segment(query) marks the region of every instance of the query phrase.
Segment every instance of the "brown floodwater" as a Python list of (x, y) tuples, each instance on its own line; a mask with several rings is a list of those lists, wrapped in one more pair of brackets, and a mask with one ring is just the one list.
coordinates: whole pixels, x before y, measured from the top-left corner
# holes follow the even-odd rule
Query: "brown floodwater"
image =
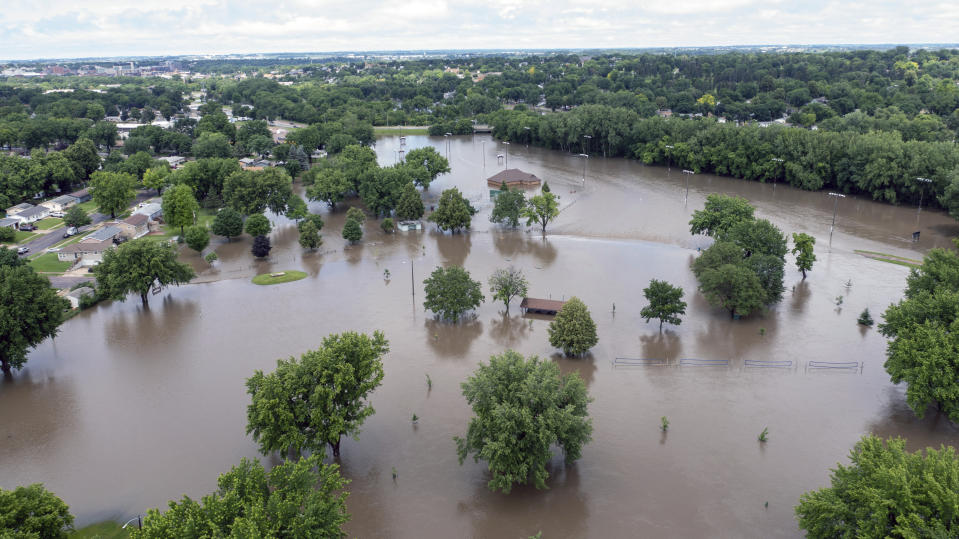
[[(364, 425), (358, 440), (344, 440), (340, 465), (351, 482), (349, 535), (361, 537), (524, 537), (543, 531), (543, 537), (797, 537), (793, 508), (802, 492), (827, 485), (829, 471), (864, 433), (907, 437), (911, 448), (958, 443), (959, 428), (931, 410), (921, 421), (906, 407), (903, 387), (891, 384), (883, 368), (885, 341), (875, 330), (858, 327), (855, 318), (867, 306), (876, 318), (901, 294), (908, 268), (864, 258), (853, 250), (864, 249), (915, 258), (959, 233), (954, 221), (940, 212), (884, 205), (852, 196), (841, 200), (830, 247), (833, 201), (825, 194), (704, 175), (690, 176), (688, 201), (683, 174), (617, 159), (590, 158), (585, 182), (580, 157), (513, 144), (508, 165), (540, 175), (562, 198), (563, 212), (544, 241), (537, 233), (490, 225), (487, 178), (502, 167), (503, 146), (486, 137), (454, 137), (449, 144), (453, 170), (429, 188), (427, 207), (448, 186), (457, 185), (479, 210), (470, 234), (442, 235), (433, 230), (387, 235), (368, 220), (363, 243), (347, 248), (340, 236), (345, 206), (331, 214), (323, 204), (310, 204), (326, 218), (323, 248), (304, 255), (291, 222), (276, 217), (271, 258), (255, 262), (248, 237), (215, 246), (220, 258), (212, 268), (188, 250), (181, 256), (201, 272), (196, 284), (165, 290), (145, 309), (135, 300), (105, 304), (77, 316), (31, 354), (28, 366), (0, 386), (0, 487), (40, 482), (65, 499), (81, 524), (109, 518), (123, 521), (186, 494), (196, 498), (214, 489), (217, 475), (258, 450), (245, 431), (245, 379), (256, 369), (272, 370), (276, 361), (317, 347), (327, 333), (383, 330), (390, 342), (384, 383), (371, 397), (377, 412)], [(483, 463), (457, 462), (452, 436), (464, 433), (470, 413), (459, 387), (481, 361), (508, 348), (547, 357), (585, 379), (592, 397), (593, 440), (575, 465), (566, 468), (559, 453), (552, 462), (548, 491), (522, 487), (507, 495), (489, 492)], [(803, 231), (816, 236), (817, 263), (804, 282), (788, 256), (785, 297), (766, 314), (736, 321), (705, 303), (687, 266), (708, 240), (688, 235), (688, 217), (712, 191), (743, 195), (787, 233)], [(513, 265), (527, 273), (532, 297), (583, 298), (597, 323), (600, 342), (585, 359), (563, 359), (547, 343), (547, 317), (523, 317), (515, 303), (506, 315), (502, 304), (484, 303), (473, 319), (454, 325), (435, 321), (422, 307), (422, 281), (436, 265), (462, 264), (483, 284), (493, 269)], [(640, 319), (642, 289), (655, 277), (684, 287), (689, 308), (682, 324), (662, 331)], [(307, 279), (264, 288), (248, 282), (256, 273), (302, 268)], [(391, 136), (376, 141), (381, 163), (393, 163), (400, 140)], [(859, 362), (855, 369), (810, 369), (810, 361)], [(446, 153), (444, 139), (409, 136), (407, 148), (431, 144)], [(657, 359), (648, 366), (621, 365), (615, 358)], [(728, 361), (728, 365), (703, 366), (687, 359)], [(784, 368), (755, 366), (770, 360), (791, 362)], [(668, 434), (658, 429), (661, 415), (670, 418)], [(756, 441), (764, 427), (769, 427), (769, 443)], [(919, 243), (910, 241), (913, 230), (923, 231)]]

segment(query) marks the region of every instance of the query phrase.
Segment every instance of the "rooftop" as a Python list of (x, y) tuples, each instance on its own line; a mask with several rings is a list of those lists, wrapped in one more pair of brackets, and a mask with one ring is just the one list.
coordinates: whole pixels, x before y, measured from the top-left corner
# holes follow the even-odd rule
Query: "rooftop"
[(98, 230), (83, 238), (84, 241), (96, 241), (101, 242), (110, 240), (122, 232), (119, 228), (112, 226), (107, 226)]
[(541, 180), (536, 176), (530, 173), (525, 172), (518, 169), (506, 169), (488, 178), (488, 186), (493, 187), (499, 187), (505, 182), (508, 187), (533, 187), (541, 184)]
[(134, 226), (138, 226), (143, 224), (149, 221), (149, 217), (145, 214), (139, 213), (140, 214), (135, 214), (123, 220), (123, 224), (124, 223)]

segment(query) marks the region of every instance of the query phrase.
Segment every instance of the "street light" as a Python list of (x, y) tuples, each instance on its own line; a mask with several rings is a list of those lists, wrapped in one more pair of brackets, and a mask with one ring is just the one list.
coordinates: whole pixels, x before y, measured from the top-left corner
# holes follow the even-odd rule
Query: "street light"
[(447, 158), (449, 161), (450, 155), (450, 141), (449, 137), (453, 134), (449, 132), (448, 132), (444, 134), (444, 136), (446, 143)]
[(845, 198), (845, 195), (837, 193), (831, 192), (827, 195), (835, 198), (834, 207), (834, 212), (830, 229), (830, 239), (829, 243), (831, 247), (831, 242), (835, 223), (838, 206), (838, 202), (840, 198)]
[(686, 180), (686, 191), (684, 199), (684, 205), (688, 202), (689, 181), (689, 177), (696, 173), (691, 170), (685, 169), (682, 171)]
[(528, 150), (530, 139), (530, 127), (526, 126), (522, 127), (526, 133), (526, 147)]
[[(667, 158), (667, 171), (670, 172), (671, 166), (671, 157), (670, 153), (672, 153), (668, 151), (666, 152)], [(668, 150), (671, 150), (675, 147), (672, 145), (667, 145), (664, 147)]]
[(505, 157), (505, 170), (508, 170), (508, 153), (510, 142), (506, 141), (502, 143), (506, 146)]
[(486, 140), (483, 140), (482, 143), (483, 162), (483, 166), (485, 171), (486, 161), (485, 155), (486, 157), (485, 148)]
[(583, 157), (583, 183), (585, 184), (586, 179), (587, 165), (589, 155), (584, 153), (580, 153), (578, 157)]
[(584, 149), (583, 153), (589, 154), (588, 153), (588, 149), (589, 142), (593, 137), (590, 135), (584, 135)]
[[(772, 158), (771, 161), (780, 164), (784, 162), (784, 159), (780, 158)], [(774, 178), (774, 188), (778, 175), (778, 173)]]
[(141, 515), (137, 515), (139, 516), (132, 518), (126, 522), (126, 523), (121, 526), (121, 529), (126, 529), (128, 525), (132, 523), (135, 519), (137, 521), (138, 525), (138, 529), (142, 530), (142, 526)]
[[(924, 184), (928, 184), (933, 183), (931, 179), (923, 177), (916, 177), (915, 180)], [(920, 198), (917, 213), (918, 214), (921, 210), (922, 201), (924, 192), (924, 188), (920, 187)]]

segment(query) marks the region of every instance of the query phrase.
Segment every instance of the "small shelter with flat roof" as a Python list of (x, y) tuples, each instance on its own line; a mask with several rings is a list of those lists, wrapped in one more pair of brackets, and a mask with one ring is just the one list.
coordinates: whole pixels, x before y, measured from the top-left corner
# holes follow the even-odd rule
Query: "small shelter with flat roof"
[(531, 313), (551, 315), (556, 315), (560, 309), (564, 306), (565, 301), (547, 299), (529, 298), (528, 297), (523, 299), (520, 305), (521, 309), (526, 313)]
[(499, 188), (505, 182), (508, 188), (531, 188), (539, 186), (542, 182), (537, 176), (517, 169), (506, 169), (488, 178), (487, 182), (489, 187)]

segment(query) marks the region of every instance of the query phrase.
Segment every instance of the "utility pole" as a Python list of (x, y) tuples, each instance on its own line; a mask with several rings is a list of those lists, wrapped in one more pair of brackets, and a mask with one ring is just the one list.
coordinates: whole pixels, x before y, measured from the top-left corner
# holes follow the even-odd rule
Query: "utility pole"
[(834, 208), (834, 212), (830, 229), (830, 237), (829, 244), (831, 248), (832, 237), (838, 208), (838, 202), (840, 198), (845, 198), (845, 195), (837, 193), (831, 192), (827, 196), (835, 197)]
[(675, 147), (672, 145), (666, 145), (665, 147), (667, 150), (666, 154), (667, 156), (667, 172), (669, 173), (671, 169), (671, 152), (668, 150), (671, 150)]
[(508, 155), (510, 142), (506, 141), (502, 143), (506, 146), (505, 157), (505, 170), (508, 170)]

